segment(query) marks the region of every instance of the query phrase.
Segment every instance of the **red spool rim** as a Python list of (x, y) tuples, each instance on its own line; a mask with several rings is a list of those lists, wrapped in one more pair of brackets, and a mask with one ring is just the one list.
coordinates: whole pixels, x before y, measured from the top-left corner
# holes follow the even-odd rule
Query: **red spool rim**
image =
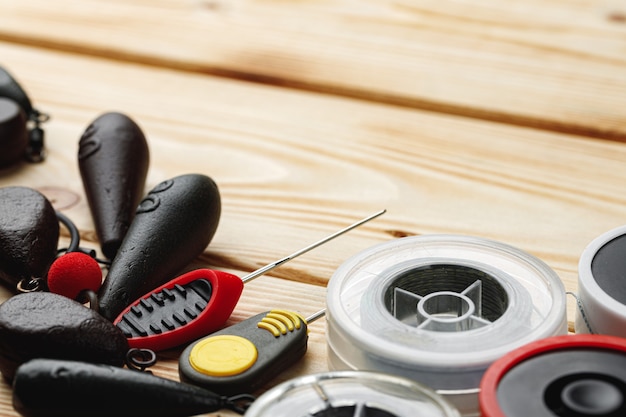
[(626, 339), (613, 336), (597, 335), (567, 335), (550, 337), (527, 344), (513, 351), (494, 362), (486, 371), (480, 383), (479, 404), (482, 417), (507, 417), (500, 408), (497, 398), (497, 389), (500, 381), (506, 373), (518, 364), (534, 356), (553, 350), (577, 348), (596, 348), (626, 352)]

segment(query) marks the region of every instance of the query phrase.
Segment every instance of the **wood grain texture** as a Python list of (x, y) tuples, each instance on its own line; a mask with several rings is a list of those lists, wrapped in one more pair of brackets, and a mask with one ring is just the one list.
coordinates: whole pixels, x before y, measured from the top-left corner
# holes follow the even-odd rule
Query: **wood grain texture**
[[(366, 248), (401, 236), (438, 233), (464, 234), (494, 239), (517, 247), (542, 259), (558, 273), (568, 290), (575, 290), (578, 256), (594, 237), (625, 223), (626, 201), (622, 186), (626, 181), (626, 145), (617, 143), (426, 112), (322, 94), (278, 88), (203, 75), (0, 43), (1, 63), (12, 70), (25, 85), (37, 107), (53, 116), (46, 126), (49, 159), (42, 165), (22, 165), (0, 173), (0, 186), (23, 185), (40, 189), (79, 226), (84, 246), (97, 247), (94, 228), (84, 196), (77, 164), (78, 139), (91, 120), (107, 110), (124, 111), (144, 129), (152, 154), (146, 189), (170, 177), (191, 172), (205, 173), (217, 181), (223, 197), (223, 216), (213, 242), (190, 268), (200, 266), (221, 268), (241, 275), (282, 257), (383, 207), (389, 210), (384, 216), (248, 284), (230, 324), (273, 307), (293, 309), (307, 316), (325, 304), (325, 286), (335, 269), (349, 257)], [(326, 370), (324, 320), (312, 324), (310, 351), (304, 361), (278, 378), (277, 382), (298, 375)], [(176, 360), (178, 349), (162, 354), (154, 373), (177, 379)], [(0, 416), (14, 416), (7, 384), (0, 384)], [(569, 315), (572, 320), (575, 305), (569, 300)]]
[(433, 1), (423, 0), (313, 0), (290, 2), (275, 0), (189, 0), (185, 1), (63, 0), (55, 3), (44, 0), (1, 0), (0, 5), (0, 39), (161, 66), (359, 98), (398, 105), (594, 137), (626, 141), (626, 6), (619, 0), (536, 0), (528, 1), (454, 0)]

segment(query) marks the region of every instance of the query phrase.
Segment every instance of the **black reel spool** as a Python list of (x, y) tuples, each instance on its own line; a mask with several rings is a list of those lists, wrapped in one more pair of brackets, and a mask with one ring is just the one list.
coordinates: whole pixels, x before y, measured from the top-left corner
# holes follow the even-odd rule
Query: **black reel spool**
[(516, 350), (497, 361), (489, 368), (481, 382), (480, 405), (483, 417), (621, 417), (626, 416), (626, 340), (611, 336), (589, 335), (552, 337), (532, 343)]
[(35, 109), (25, 91), (7, 70), (0, 66), (0, 168), (6, 167), (16, 163), (23, 158), (30, 162), (42, 162), (45, 158), (44, 132), (40, 125), (49, 119), (48, 115)]

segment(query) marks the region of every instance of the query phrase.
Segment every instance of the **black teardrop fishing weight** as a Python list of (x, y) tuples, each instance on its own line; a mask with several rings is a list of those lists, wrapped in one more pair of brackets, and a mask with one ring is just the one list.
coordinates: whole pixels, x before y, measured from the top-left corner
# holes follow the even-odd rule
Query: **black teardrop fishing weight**
[(135, 216), (110, 267), (99, 293), (101, 314), (112, 321), (134, 300), (172, 279), (178, 272), (204, 251), (211, 240), (218, 226), (221, 210), (220, 194), (216, 183), (209, 177), (199, 174), (186, 174), (164, 181), (153, 188), (138, 206)]
[(86, 129), (79, 141), (78, 162), (82, 181), (102, 251), (108, 259), (113, 259), (135, 215), (135, 210), (144, 194), (144, 189), (149, 163), (149, 151), (145, 136), (139, 126), (127, 116), (120, 113), (110, 112), (97, 117)]
[(255, 397), (248, 395), (229, 397), (221, 396), (205, 389), (141, 372), (104, 365), (98, 365), (74, 361), (36, 359), (22, 365), (18, 370), (13, 383), (13, 406), (24, 417), (77, 417), (87, 415), (97, 417), (117, 416), (122, 417), (165, 417), (190, 416), (227, 409), (243, 414)]

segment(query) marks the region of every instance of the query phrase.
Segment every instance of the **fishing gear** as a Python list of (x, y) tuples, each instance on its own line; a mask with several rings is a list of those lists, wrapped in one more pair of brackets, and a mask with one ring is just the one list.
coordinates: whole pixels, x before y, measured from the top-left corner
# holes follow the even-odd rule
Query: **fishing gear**
[(464, 416), (476, 416), (478, 412), (478, 388), (482, 375), (493, 361), (515, 348), (538, 339), (567, 333), (566, 296), (563, 284), (556, 273), (539, 259), (514, 247), (487, 239), (452, 235), (424, 235), (397, 239), (374, 246), (346, 260), (335, 272), (329, 282), (327, 292), (327, 321), (328, 362), (331, 370), (353, 369), (379, 371), (407, 377), (431, 387), (451, 401)]
[(44, 132), (40, 125), (49, 120), (49, 115), (34, 108), (30, 99), (26, 92), (11, 74), (4, 68), (0, 66), (0, 168), (15, 164), (21, 159), (25, 159), (30, 162), (40, 162), (44, 160), (46, 155), (44, 140)]
[(19, 186), (0, 187), (0, 281), (14, 292), (20, 290), (20, 283), (25, 284), (34, 279), (41, 280), (56, 257), (60, 230), (59, 223), (54, 208), (48, 199), (38, 191), (31, 188)]
[(294, 312), (286, 310), (271, 310), (257, 315), (196, 341), (185, 348), (179, 359), (179, 375), (182, 381), (203, 387), (224, 395), (233, 395), (248, 392), (254, 392), (303, 357), (307, 350), (308, 336), (308, 325), (323, 316), (325, 309), (305, 319)]
[(0, 370), (6, 379), (12, 380), (17, 366), (33, 358), (52, 358), (77, 360), (114, 365), (120, 367), (124, 365), (129, 348), (126, 338), (118, 328), (95, 311), (77, 302), (59, 294), (39, 291), (18, 294), (9, 298), (0, 305)]
[(481, 381), (479, 398), (482, 417), (621, 417), (626, 415), (626, 340), (615, 336), (582, 334), (550, 337), (533, 342), (513, 350), (496, 361), (489, 367)]
[(221, 199), (217, 184), (210, 178), (201, 174), (185, 174), (162, 182), (153, 188), (137, 207), (135, 216), (113, 260), (99, 293), (99, 311), (108, 319), (112, 321), (130, 304), (139, 297), (165, 283), (206, 249), (217, 229), (221, 212)]
[(242, 293), (244, 284), (349, 231), (385, 213), (384, 209), (361, 220), (287, 256), (271, 263), (241, 278), (223, 271), (204, 269), (194, 270), (176, 278), (136, 300), (123, 310), (114, 321), (128, 338), (130, 346), (158, 351), (174, 347), (197, 339), (220, 329), (230, 316)]
[(624, 285), (624, 271), (626, 267), (626, 226), (621, 226), (603, 233), (588, 244), (581, 255), (578, 266), (578, 282), (576, 298), (578, 306), (575, 319), (575, 333), (593, 333), (626, 337), (626, 289)]
[(79, 140), (78, 161), (81, 178), (102, 251), (108, 259), (113, 259), (131, 223), (138, 205), (144, 195), (144, 187), (149, 165), (149, 151), (146, 139), (140, 127), (130, 118), (123, 113), (109, 112), (97, 117), (86, 129)]
[(231, 397), (222, 396), (195, 386), (181, 383), (144, 372), (140, 372), (106, 365), (100, 365), (68, 360), (34, 359), (19, 367), (13, 382), (13, 406), (24, 417), (81, 417), (87, 415), (95, 417), (175, 417), (190, 416), (227, 409), (243, 414), (255, 398), (248, 394)]
[(286, 381), (267, 391), (258, 398), (245, 413), (245, 417), (456, 417), (460, 416), (458, 410), (444, 398), (429, 388), (409, 379), (382, 373), (367, 371), (334, 371), (302, 376)]

